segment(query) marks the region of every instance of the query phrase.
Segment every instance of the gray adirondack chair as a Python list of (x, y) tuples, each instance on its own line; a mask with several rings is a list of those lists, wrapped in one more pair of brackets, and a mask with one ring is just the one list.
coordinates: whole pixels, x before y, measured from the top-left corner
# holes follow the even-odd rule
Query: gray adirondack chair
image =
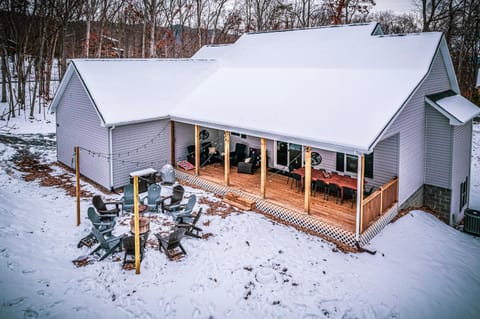
[[(94, 195), (92, 199), (92, 203), (95, 208), (100, 215), (109, 214), (114, 214), (118, 216), (118, 215), (120, 211), (119, 205), (122, 205), (121, 201), (109, 201), (105, 202), (100, 195)], [(110, 208), (107, 208), (107, 205), (115, 205), (115, 207), (110, 206)]]
[[(135, 237), (133, 236), (124, 236), (122, 240), (122, 244), (125, 251), (125, 252), (122, 265), (125, 266), (126, 263), (131, 262), (135, 260)], [(144, 253), (145, 245), (144, 239), (140, 235), (140, 261), (142, 261)]]
[(148, 206), (148, 210), (151, 212), (158, 212), (158, 207), (160, 202), (161, 196), (160, 198), (161, 188), (158, 184), (152, 184), (148, 186), (148, 191), (147, 196), (146, 196), (141, 199), (141, 203), (143, 204), (146, 198), (147, 200), (146, 206), (147, 205)]
[(189, 218), (185, 219), (181, 219), (181, 221), (177, 226), (177, 227), (186, 229), (185, 235), (187, 235), (193, 237), (200, 238), (202, 237), (198, 234), (202, 231), (202, 229), (196, 226), (202, 214), (202, 208), (200, 208), (193, 220), (189, 221)]
[(173, 208), (170, 212), (170, 213), (174, 218), (177, 222), (182, 218), (186, 218), (190, 217), (193, 219), (194, 216), (192, 215), (193, 209), (196, 203), (196, 195), (192, 194), (189, 198), (187, 204), (183, 205), (177, 205), (174, 210)]
[[(123, 191), (124, 193), (122, 199), (122, 211), (128, 211), (128, 212), (132, 211), (132, 210), (134, 206), (134, 185), (132, 184), (128, 184), (123, 187)], [(141, 203), (140, 201), (139, 199), (139, 203)]]
[(95, 254), (95, 255), (99, 256), (99, 261), (103, 260), (114, 252), (122, 249), (122, 240), (123, 236), (118, 237), (113, 235), (106, 239), (102, 233), (96, 228), (92, 228), (92, 232), (99, 244), (90, 254), (91, 255)]
[[(103, 234), (107, 236), (111, 236), (111, 233), (115, 225), (115, 219), (116, 215), (110, 214), (105, 214), (101, 217), (98, 215), (93, 207), (89, 207), (87, 211), (88, 217), (92, 224), (92, 227), (98, 230)], [(93, 232), (92, 232), (80, 240), (77, 246), (79, 248), (85, 245), (90, 246), (97, 242)], [(101, 220), (102, 217), (105, 220)]]
[(161, 201), (161, 205), (162, 213), (169, 212), (177, 209), (183, 199), (184, 193), (184, 189), (181, 185), (178, 185), (174, 186), (172, 191), (172, 195), (164, 198)]
[(168, 258), (171, 260), (178, 256), (187, 254), (185, 250), (181, 244), (181, 240), (184, 236), (186, 231), (184, 228), (177, 228), (168, 236), (162, 237), (160, 233), (155, 234), (158, 240), (159, 244), (159, 249), (160, 253), (163, 249)]

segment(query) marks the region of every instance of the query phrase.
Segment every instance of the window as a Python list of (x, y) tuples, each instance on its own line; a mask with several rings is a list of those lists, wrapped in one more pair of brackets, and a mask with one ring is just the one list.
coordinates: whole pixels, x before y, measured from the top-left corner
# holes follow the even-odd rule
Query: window
[(231, 132), (231, 135), (235, 136), (239, 136), (240, 138), (245, 139), (247, 138), (246, 134), (242, 134), (235, 132)]
[(467, 203), (468, 197), (468, 176), (467, 176), (460, 186), (460, 204), (459, 211), (460, 209), (460, 212)]
[[(357, 174), (358, 170), (358, 156), (354, 155), (342, 153), (337, 153), (336, 160), (336, 170), (340, 172), (345, 172)], [(365, 156), (365, 160), (364, 162), (365, 166), (364, 171), (365, 177), (373, 178), (373, 152)]]
[(294, 169), (302, 166), (302, 145), (284, 142), (282, 141), (277, 141), (276, 146), (276, 165), (277, 165), (289, 168), (289, 167)]

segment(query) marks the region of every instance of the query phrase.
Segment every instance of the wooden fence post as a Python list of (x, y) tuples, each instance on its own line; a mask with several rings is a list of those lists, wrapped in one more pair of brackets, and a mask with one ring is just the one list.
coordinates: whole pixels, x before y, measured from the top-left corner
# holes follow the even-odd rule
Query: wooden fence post
[(77, 226), (81, 225), (80, 214), (80, 151), (79, 146), (75, 146), (75, 158), (76, 178), (76, 208), (77, 222)]
[(138, 176), (134, 176), (134, 233), (135, 255), (135, 264), (136, 274), (140, 274), (140, 248), (139, 227), (139, 206), (138, 195), (139, 191), (138, 186)]

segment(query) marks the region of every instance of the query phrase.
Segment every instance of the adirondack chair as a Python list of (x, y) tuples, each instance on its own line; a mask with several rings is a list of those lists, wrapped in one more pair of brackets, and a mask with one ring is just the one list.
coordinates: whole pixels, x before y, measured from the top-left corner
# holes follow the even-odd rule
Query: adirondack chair
[[(125, 252), (122, 265), (123, 267), (128, 262), (134, 262), (135, 256), (135, 237), (133, 236), (125, 236), (127, 237), (123, 237), (122, 242), (123, 247), (125, 251)], [(142, 261), (144, 253), (144, 240), (140, 235), (140, 261)]]
[(177, 221), (178, 222), (180, 218), (186, 218), (191, 217), (193, 220), (193, 214), (192, 216), (193, 209), (196, 203), (196, 195), (192, 194), (189, 198), (187, 204), (183, 205), (178, 205), (174, 207), (171, 207), (171, 209), (170, 214), (175, 218), (173, 219)]
[(186, 230), (185, 228), (176, 228), (169, 236), (162, 237), (160, 233), (155, 234), (159, 242), (159, 249), (160, 253), (163, 249), (168, 258), (172, 260), (177, 257), (186, 254), (185, 250), (181, 244), (181, 239), (184, 237)]
[(184, 188), (180, 185), (175, 185), (177, 186), (174, 186), (172, 191), (172, 195), (164, 198), (160, 201), (161, 205), (162, 213), (165, 213), (166, 211), (170, 212), (178, 207), (183, 199), (184, 192)]
[(102, 233), (96, 228), (92, 228), (92, 232), (99, 244), (90, 254), (91, 255), (95, 254), (95, 255), (99, 256), (99, 261), (103, 260), (114, 252), (122, 249), (122, 240), (123, 236), (118, 237), (113, 235), (106, 239)]
[(161, 188), (158, 184), (152, 184), (148, 186), (148, 194), (142, 198), (141, 199), (141, 203), (144, 204), (145, 199), (147, 199), (147, 203), (148, 209), (150, 212), (158, 212), (158, 207), (160, 202), (160, 198)]
[[(122, 212), (126, 211), (130, 212), (133, 209), (134, 205), (134, 185), (132, 184), (128, 184), (123, 187), (123, 191), (124, 193), (122, 199)], [(140, 204), (140, 199), (139, 202)]]
[(186, 230), (185, 235), (187, 235), (192, 237), (201, 238), (200, 234), (198, 233), (202, 231), (202, 229), (196, 226), (196, 225), (200, 218), (202, 214), (202, 208), (200, 208), (200, 209), (196, 215), (193, 219), (193, 220), (189, 221), (182, 218), (181, 221), (182, 222), (177, 225), (178, 228), (183, 228)]
[[(102, 221), (100, 216), (98, 215), (93, 207), (89, 207), (87, 211), (88, 217), (92, 224), (93, 228), (97, 229), (103, 234), (107, 236), (111, 236), (111, 233), (115, 225), (115, 219), (116, 215), (111, 214), (107, 215), (106, 214), (101, 217), (106, 218), (110, 218), (110, 220), (104, 220)], [(97, 242), (93, 232), (92, 232), (80, 240), (77, 246), (79, 248), (85, 245), (90, 246)]]
[[(92, 203), (95, 208), (100, 215), (109, 214), (114, 214), (118, 216), (118, 215), (120, 211), (119, 205), (122, 204), (120, 201), (114, 201), (104, 202), (101, 196), (99, 195), (95, 195), (92, 199)], [(107, 205), (115, 205), (115, 207), (107, 208)]]

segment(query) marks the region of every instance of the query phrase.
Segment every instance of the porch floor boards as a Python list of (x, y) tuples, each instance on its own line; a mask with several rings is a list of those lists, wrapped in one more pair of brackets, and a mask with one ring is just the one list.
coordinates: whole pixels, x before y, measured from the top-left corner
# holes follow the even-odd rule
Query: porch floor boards
[[(311, 197), (311, 215), (316, 217), (323, 222), (337, 226), (349, 232), (355, 232), (355, 224), (356, 206), (351, 207), (351, 201), (347, 201), (342, 204), (335, 202), (334, 198), (330, 197), (330, 200), (324, 200), (323, 193), (319, 193)], [(303, 212), (304, 202), (304, 192), (297, 192), (295, 187), (291, 188), (290, 184), (287, 186), (287, 177), (280, 174), (269, 172), (267, 174), (266, 199), (272, 202), (293, 210)], [(232, 167), (230, 173), (230, 187), (238, 189), (247, 192), (251, 194), (260, 195), (260, 169), (254, 175), (237, 173), (236, 167)], [(224, 170), (223, 165), (217, 164), (211, 164), (200, 168), (200, 177), (206, 180), (214, 182), (218, 184), (224, 184)], [(186, 172), (194, 176), (194, 169)]]

